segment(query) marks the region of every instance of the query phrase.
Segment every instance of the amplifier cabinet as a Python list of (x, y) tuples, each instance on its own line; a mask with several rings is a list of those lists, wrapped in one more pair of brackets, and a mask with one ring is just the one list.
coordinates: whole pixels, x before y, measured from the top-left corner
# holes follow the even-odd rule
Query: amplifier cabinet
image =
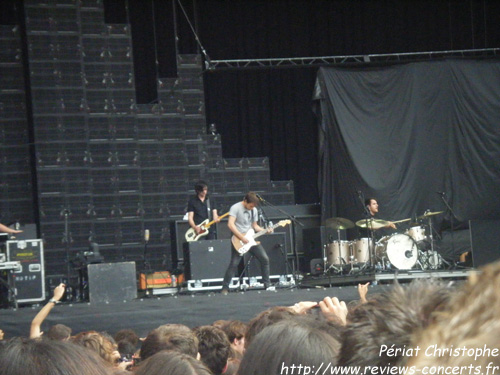
[(24, 303), (44, 301), (46, 297), (45, 292), (45, 277), (44, 266), (43, 243), (41, 239), (33, 240), (7, 241), (6, 245), (7, 253), (7, 257), (9, 261), (19, 261), (21, 265), (21, 270), (13, 272), (12, 277), (15, 290), (15, 295), (18, 303)]
[(186, 280), (197, 280), (223, 278), (226, 270), (230, 262), (231, 256), (231, 241), (228, 239), (224, 240), (202, 240), (184, 243), (184, 270)]

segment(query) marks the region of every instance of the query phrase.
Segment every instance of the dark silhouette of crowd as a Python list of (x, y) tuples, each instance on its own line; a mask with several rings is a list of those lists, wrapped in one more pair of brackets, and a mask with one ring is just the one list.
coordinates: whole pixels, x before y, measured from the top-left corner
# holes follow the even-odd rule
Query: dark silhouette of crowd
[(500, 262), (495, 262), (471, 273), (467, 281), (458, 283), (441, 281), (436, 279), (417, 279), (403, 285), (396, 282), (382, 293), (370, 294), (368, 284), (358, 285), (360, 299), (346, 304), (335, 297), (326, 297), (321, 301), (300, 301), (291, 306), (275, 306), (261, 312), (248, 322), (233, 320), (219, 320), (210, 325), (190, 327), (172, 322), (156, 327), (142, 340), (132, 329), (121, 330), (113, 335), (91, 330), (74, 334), (69, 327), (59, 324), (52, 327), (45, 336), (39, 329), (52, 308), (63, 298), (65, 284), (55, 287), (53, 298), (33, 318), (29, 338), (4, 338), (0, 329), (0, 375), (76, 374), (83, 375), (104, 374), (127, 375), (182, 375), (341, 374), (379, 375), (384, 374), (473, 374), (494, 375), (500, 373), (500, 350), (498, 344), (500, 327)]

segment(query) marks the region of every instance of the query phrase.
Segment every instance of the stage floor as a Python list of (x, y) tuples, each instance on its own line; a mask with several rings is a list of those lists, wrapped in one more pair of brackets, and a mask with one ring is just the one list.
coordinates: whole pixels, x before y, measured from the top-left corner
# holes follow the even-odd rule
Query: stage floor
[[(209, 324), (220, 319), (236, 319), (247, 322), (260, 312), (272, 306), (289, 306), (301, 301), (321, 301), (325, 296), (336, 297), (346, 302), (358, 299), (357, 283), (371, 281), (369, 293), (378, 293), (392, 287), (395, 277), (403, 283), (415, 278), (432, 277), (454, 280), (463, 280), (472, 269), (456, 271), (412, 272), (400, 272), (396, 274), (379, 274), (350, 277), (345, 276), (305, 278), (299, 288), (279, 288), (272, 292), (261, 290), (234, 291), (225, 296), (217, 292), (182, 292), (175, 295), (144, 297), (121, 303), (90, 303), (84, 302), (69, 304), (61, 303), (54, 308), (42, 326), (45, 331), (51, 326), (58, 323), (64, 324), (72, 328), (74, 333), (89, 330), (106, 331), (111, 334), (125, 328), (134, 329), (141, 337), (145, 337), (149, 331), (163, 324), (172, 323), (184, 324), (192, 328), (201, 325)], [(0, 309), (0, 327), (5, 333), (6, 339), (16, 336), (28, 336), (31, 321), (40, 309), (42, 305), (32, 305), (27, 307)]]

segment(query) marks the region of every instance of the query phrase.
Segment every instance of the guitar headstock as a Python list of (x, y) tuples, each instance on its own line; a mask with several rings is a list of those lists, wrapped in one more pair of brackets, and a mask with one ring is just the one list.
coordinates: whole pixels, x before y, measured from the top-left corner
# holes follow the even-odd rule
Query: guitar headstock
[(287, 219), (288, 220), (283, 220), (279, 221), (277, 225), (283, 227), (287, 225), (291, 224), (291, 220)]

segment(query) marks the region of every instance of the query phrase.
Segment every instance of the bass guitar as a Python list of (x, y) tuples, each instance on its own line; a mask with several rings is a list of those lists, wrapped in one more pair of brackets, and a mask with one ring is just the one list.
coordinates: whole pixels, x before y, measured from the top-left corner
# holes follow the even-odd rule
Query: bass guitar
[[(203, 222), (197, 225), (201, 230), (200, 233), (196, 233), (196, 232), (193, 228), (189, 228), (186, 233), (185, 236), (186, 241), (189, 242), (196, 241), (200, 238), (208, 234), (209, 232), (208, 228), (216, 222), (215, 220), (209, 222), (209, 219), (205, 219)], [(230, 214), (228, 212), (223, 215), (218, 217), (220, 218), (218, 219), (222, 219)]]
[[(249, 251), (251, 247), (259, 244), (254, 240), (260, 236), (268, 233), (269, 227), (268, 229), (255, 233), (254, 229), (250, 229), (244, 236), (250, 242), (245, 243), (237, 237), (233, 235), (231, 240), (234, 247), (239, 254), (242, 255)], [(283, 227), (291, 223), (291, 220), (282, 220), (275, 224), (269, 228), (275, 229), (279, 226)]]

